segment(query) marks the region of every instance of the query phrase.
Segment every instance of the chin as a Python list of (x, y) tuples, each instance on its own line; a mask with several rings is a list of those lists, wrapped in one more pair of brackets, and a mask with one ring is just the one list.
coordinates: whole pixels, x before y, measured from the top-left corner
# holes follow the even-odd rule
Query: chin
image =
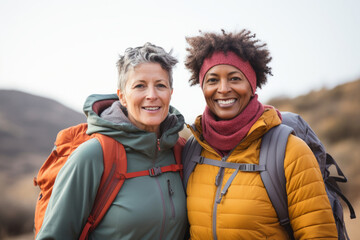
[(229, 120), (234, 118), (238, 115), (235, 114), (227, 113), (223, 113), (219, 114), (216, 114), (217, 118), (221, 119), (222, 120)]
[(159, 120), (161, 119), (157, 120), (149, 121), (144, 122), (144, 125), (153, 127), (157, 127), (161, 125), (159, 124), (161, 124), (163, 120)]

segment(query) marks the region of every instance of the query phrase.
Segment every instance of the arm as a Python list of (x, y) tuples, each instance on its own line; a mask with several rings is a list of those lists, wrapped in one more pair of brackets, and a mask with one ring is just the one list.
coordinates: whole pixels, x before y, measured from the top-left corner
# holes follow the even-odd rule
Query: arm
[(49, 204), (47, 208), (42, 226), (38, 234), (36, 239), (78, 239), (79, 236), (90, 212), (97, 192), (103, 170), (102, 149), (100, 143), (95, 139), (91, 139), (81, 145), (74, 151), (58, 174), (53, 189)]
[(304, 141), (292, 135), (289, 138), (286, 150), (284, 165), (286, 181), (286, 187), (288, 198), (288, 205), (291, 224), (294, 231), (294, 235), (296, 239), (316, 239), (320, 238), (333, 239), (337, 239), (337, 231), (331, 207), (325, 190), (325, 186), (322, 177), (317, 161), (315, 157)]

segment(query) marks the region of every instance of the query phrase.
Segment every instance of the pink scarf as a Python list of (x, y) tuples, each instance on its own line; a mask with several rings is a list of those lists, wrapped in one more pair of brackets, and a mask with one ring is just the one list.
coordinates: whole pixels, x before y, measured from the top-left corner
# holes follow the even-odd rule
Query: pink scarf
[(219, 153), (223, 156), (226, 155), (242, 141), (249, 131), (250, 129), (262, 114), (264, 111), (264, 106), (258, 101), (258, 97), (256, 94), (249, 102), (245, 109), (237, 116), (235, 118), (228, 120), (217, 120), (215, 115), (206, 107), (202, 117), (203, 138)]

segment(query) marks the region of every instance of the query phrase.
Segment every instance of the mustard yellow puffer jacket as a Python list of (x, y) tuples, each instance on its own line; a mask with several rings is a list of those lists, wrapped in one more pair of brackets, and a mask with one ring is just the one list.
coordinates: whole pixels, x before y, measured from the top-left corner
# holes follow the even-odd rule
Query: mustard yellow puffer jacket
[[(288, 238), (286, 231), (280, 225), (275, 211), (270, 201), (258, 172), (238, 172), (231, 185), (219, 204), (216, 204), (215, 196), (218, 189), (215, 185), (215, 179), (219, 171), (219, 167), (205, 164), (198, 164), (189, 178), (187, 189), (187, 205), (191, 239), (274, 239), (279, 240)], [(306, 144), (299, 138), (291, 135), (288, 140), (284, 162), (289, 215), (296, 239), (337, 239), (337, 232), (330, 204), (326, 195), (325, 188), (316, 158)], [(282, 123), (274, 109), (267, 109), (250, 130), (247, 136), (233, 151), (227, 161), (232, 162), (258, 164), (260, 147), (262, 136), (271, 128)], [(192, 131), (197, 141), (203, 146), (202, 157), (220, 160), (221, 158), (205, 141), (201, 141), (201, 115), (195, 121), (196, 131)], [(223, 180), (220, 185), (222, 189), (235, 169), (225, 169)]]

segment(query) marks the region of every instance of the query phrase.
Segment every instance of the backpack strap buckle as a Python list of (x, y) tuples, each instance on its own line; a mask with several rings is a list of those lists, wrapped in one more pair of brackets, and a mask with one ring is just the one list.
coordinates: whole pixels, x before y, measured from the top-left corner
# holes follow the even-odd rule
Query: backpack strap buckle
[(245, 172), (258, 172), (265, 171), (265, 165), (249, 164), (240, 164), (239, 166), (239, 170)]
[(149, 170), (149, 176), (154, 177), (159, 175), (163, 172), (162, 171), (160, 167), (154, 167), (150, 169)]

